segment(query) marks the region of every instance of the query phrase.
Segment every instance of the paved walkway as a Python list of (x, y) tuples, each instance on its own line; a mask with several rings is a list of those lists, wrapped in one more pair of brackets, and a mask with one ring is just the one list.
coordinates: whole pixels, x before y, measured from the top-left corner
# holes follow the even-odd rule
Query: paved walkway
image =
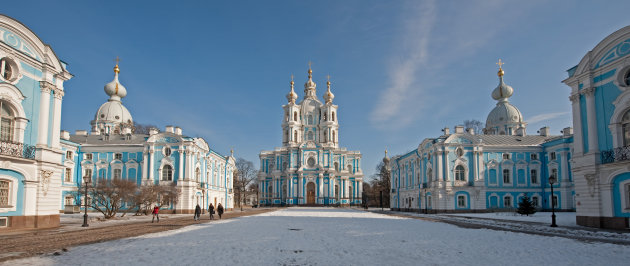
[[(52, 229), (32, 230), (23, 230), (8, 232), (3, 232), (0, 236), (0, 262), (25, 257), (63, 251), (70, 247), (75, 246), (108, 241), (117, 239), (137, 236), (152, 233), (176, 229), (194, 224), (212, 222), (219, 218), (217, 214), (215, 220), (209, 220), (208, 215), (203, 215), (201, 221), (193, 221), (192, 215), (181, 216), (165, 219), (161, 219), (160, 223), (151, 223), (144, 220), (133, 220), (128, 222), (115, 224), (108, 226), (100, 226), (83, 228), (78, 224), (67, 225)], [(242, 216), (254, 215), (271, 211), (278, 209), (274, 208), (262, 208), (260, 209), (244, 209), (244, 211), (236, 210), (227, 212), (223, 214), (223, 219), (229, 219)]]

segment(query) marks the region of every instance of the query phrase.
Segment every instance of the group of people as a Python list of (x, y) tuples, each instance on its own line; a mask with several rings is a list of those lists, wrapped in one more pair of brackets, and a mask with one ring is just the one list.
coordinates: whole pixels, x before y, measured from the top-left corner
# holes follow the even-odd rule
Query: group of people
[[(152, 224), (157, 219), (158, 224), (159, 222), (159, 207), (155, 206), (152, 212), (153, 217), (152, 220)], [(200, 220), (201, 213), (201, 209), (199, 205), (197, 204), (195, 209), (194, 216), (194, 220)], [(210, 220), (214, 219), (215, 208), (211, 202), (208, 208), (208, 209), (208, 211)], [(216, 211), (220, 219), (221, 219), (222, 215), (224, 211), (224, 208), (220, 202), (216, 207)]]
[[(200, 220), (201, 212), (201, 207), (197, 203), (195, 210), (194, 216), (194, 220)], [(215, 208), (211, 202), (208, 208), (208, 209), (208, 211), (210, 220), (214, 219)], [(221, 203), (219, 203), (216, 208), (216, 211), (219, 216), (220, 220), (224, 211), (224, 208)]]

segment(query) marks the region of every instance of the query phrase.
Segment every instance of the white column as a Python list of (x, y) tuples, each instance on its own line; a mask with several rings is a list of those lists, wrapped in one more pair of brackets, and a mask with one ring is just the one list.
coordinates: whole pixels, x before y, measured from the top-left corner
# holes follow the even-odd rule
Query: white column
[(557, 178), (559, 178), (559, 182), (561, 185), (564, 181), (568, 180), (569, 173), (567, 155), (568, 157), (568, 152), (566, 151), (561, 151), (560, 153), (561, 157), (560, 166), (561, 171), (561, 175)]
[(436, 180), (438, 181), (442, 181), (443, 179), (443, 173), (442, 175), (443, 169), (442, 156), (443, 152), (439, 151), (437, 152), (436, 153), (437, 162), (436, 173)]
[(478, 164), (478, 153), (477, 151), (473, 151), (473, 180), (477, 181), (479, 179)]
[(579, 94), (574, 94), (569, 97), (570, 101), (571, 99), (572, 105), (573, 124), (574, 132), (573, 130), (574, 136), (573, 147), (575, 155), (583, 155), (583, 143), (582, 128), (581, 111), (579, 98)]
[(60, 129), (61, 117), (62, 97), (64, 96), (64, 92), (59, 89), (55, 89), (54, 99), (53, 116), (52, 134), (51, 147), (60, 149)]
[(52, 85), (53, 84), (43, 81), (40, 84), (41, 94), (40, 101), (40, 105), (38, 127), (38, 133), (37, 144), (40, 145), (47, 146), (48, 130), (49, 113), (50, 105), (49, 107), (50, 101), (50, 93)]
[(598, 152), (598, 136), (596, 120), (597, 121), (596, 115), (594, 94), (596, 89), (592, 87), (582, 90), (586, 97), (587, 116), (588, 132), (588, 137), (589, 153)]
[(154, 169), (158, 169), (155, 167), (154, 156), (154, 151), (153, 147), (150, 147), (149, 154), (149, 160), (151, 165), (150, 169), (148, 169), (149, 174), (149, 178), (151, 181), (152, 183), (154, 180)]
[(147, 171), (148, 171), (148, 156), (148, 151), (145, 151), (143, 154), (143, 158), (142, 175), (142, 179), (147, 179), (148, 177)]
[(302, 188), (303, 178), (304, 178), (300, 173), (298, 180), (298, 199), (298, 203), (302, 203), (303, 201), (301, 200), (304, 200), (299, 198), (304, 197), (304, 192)]
[(179, 150), (178, 148), (179, 158), (178, 175), (178, 180), (184, 180), (184, 149), (180, 148)]
[(446, 170), (445, 176), (445, 180), (447, 181), (451, 181), (452, 178), (450, 174), (451, 174), (449, 164), (448, 153), (450, 152), (446, 150), (444, 152), (444, 157), (445, 163), (444, 161), (445, 167), (445, 172)]

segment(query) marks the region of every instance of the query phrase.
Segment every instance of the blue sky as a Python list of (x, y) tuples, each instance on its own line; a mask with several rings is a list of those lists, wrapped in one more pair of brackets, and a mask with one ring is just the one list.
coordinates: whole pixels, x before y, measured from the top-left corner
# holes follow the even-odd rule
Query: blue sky
[(387, 146), (391, 154), (400, 154), (413, 149), (425, 138), (438, 136), (444, 126), (452, 127), (470, 118), (484, 122), (496, 102), (489, 96), (498, 83), (496, 62), (500, 58), (504, 61), (505, 81), (516, 90), (509, 101), (520, 109), (528, 123), (528, 134), (535, 134), (541, 126), (550, 126), (554, 135), (567, 126), (572, 126), (568, 87), (560, 82), (567, 77), (566, 70), (576, 65), (583, 56), (608, 34), (630, 24), (630, 1), (100, 1), (13, 1), (3, 4), (0, 12), (20, 21), (30, 28), (64, 60), (75, 77), (66, 83), (61, 128), (67, 130), (87, 129), (98, 107), (108, 99), (102, 87), (113, 78), (114, 57), (120, 56), (121, 82), (129, 92), (123, 101), (137, 122), (156, 125), (162, 129), (167, 125), (181, 126), (185, 135), (204, 137), (213, 149), (226, 155), (233, 146), (236, 156), (258, 163), (258, 152), (281, 146), (281, 121), (291, 74), (295, 74), (296, 90), (301, 99), (309, 60), (313, 62), (313, 73), (320, 98), (325, 90), (325, 76), (330, 73), (335, 104), (339, 105), (340, 145), (352, 150), (360, 150), (364, 155), (363, 168), (366, 176), (372, 175)]

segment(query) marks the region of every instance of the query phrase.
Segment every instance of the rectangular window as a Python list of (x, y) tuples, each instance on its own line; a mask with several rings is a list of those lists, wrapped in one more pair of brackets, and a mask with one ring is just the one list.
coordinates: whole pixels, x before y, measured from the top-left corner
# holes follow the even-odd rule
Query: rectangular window
[(556, 182), (558, 182), (558, 169), (555, 168), (551, 170), (551, 175), (554, 179), (555, 177)]
[(511, 183), (510, 176), (510, 171), (508, 169), (504, 169), (503, 172), (503, 183)]
[(67, 182), (72, 182), (72, 169), (70, 168), (66, 168), (65, 171), (65, 177), (64, 181)]
[(557, 196), (554, 195), (552, 198), (552, 203), (554, 207), (554, 208), (558, 208), (558, 200)]
[(507, 208), (512, 207), (511, 197), (504, 197), (504, 207)]
[(115, 156), (115, 158), (113, 159), (118, 160), (122, 160), (122, 154), (120, 153), (116, 153)]
[(4, 180), (0, 180), (0, 207), (4, 207), (9, 206), (9, 183), (11, 182)]
[(85, 156), (85, 160), (92, 160), (92, 158), (93, 158), (91, 153), (86, 153)]
[(537, 170), (534, 169), (530, 171), (531, 179), (531, 183), (533, 184), (537, 184), (538, 182), (537, 174)]
[(64, 202), (66, 206), (70, 205), (74, 205), (74, 202), (72, 197), (71, 196), (67, 196), (66, 198), (65, 196), (65, 202)]
[(466, 207), (466, 205), (465, 196), (461, 196), (461, 195), (457, 197), (458, 201), (458, 207), (462, 207), (460, 208)]
[(550, 160), (556, 160), (556, 153), (555, 152), (551, 152), (550, 155)]
[(0, 140), (3, 141), (12, 142), (13, 140), (13, 121), (12, 119), (4, 118), (5, 117), (1, 118), (0, 129)]
[(73, 156), (73, 152), (71, 151), (67, 151), (66, 154), (66, 159), (68, 160), (72, 160)]
[(539, 202), (538, 197), (533, 197), (532, 200), (532, 205), (537, 207), (539, 204)]
[(537, 154), (530, 154), (530, 160), (537, 160), (538, 158)]
[(509, 160), (510, 159), (510, 155), (508, 154), (503, 154), (503, 160)]
[(121, 171), (122, 173), (121, 169), (114, 169), (113, 171), (114, 179), (120, 179), (121, 177)]

